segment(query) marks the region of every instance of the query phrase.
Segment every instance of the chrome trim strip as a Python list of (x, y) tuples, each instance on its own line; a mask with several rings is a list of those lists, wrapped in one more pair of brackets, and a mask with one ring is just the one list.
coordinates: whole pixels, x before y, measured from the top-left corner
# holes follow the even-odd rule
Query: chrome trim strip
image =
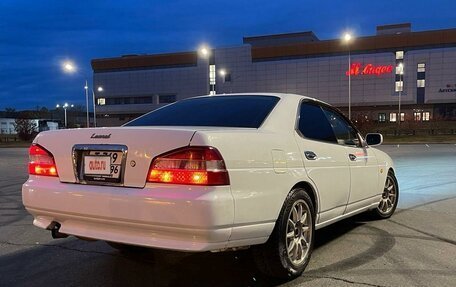
[[(116, 186), (124, 186), (124, 179), (128, 149), (127, 145), (111, 144), (77, 144), (73, 146), (72, 151), (73, 168), (75, 177), (76, 179), (76, 183), (83, 184), (101, 185)], [(120, 182), (118, 183), (97, 181), (88, 181), (83, 179), (81, 175), (82, 161), (80, 157), (84, 151), (111, 151), (122, 152), (122, 159), (121, 163), (122, 169), (120, 176)]]

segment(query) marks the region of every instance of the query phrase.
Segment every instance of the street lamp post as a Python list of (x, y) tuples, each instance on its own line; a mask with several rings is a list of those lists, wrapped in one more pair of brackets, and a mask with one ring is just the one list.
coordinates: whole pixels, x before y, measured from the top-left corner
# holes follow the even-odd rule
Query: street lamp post
[(233, 81), (237, 80), (238, 79), (242, 77), (240, 75), (233, 77), (232, 73), (231, 72), (226, 70), (227, 69), (220, 69), (219, 71), (219, 75), (222, 77), (223, 81), (223, 83), (229, 82), (230, 84), (230, 89), (229, 91), (230, 93), (234, 92), (232, 90)]
[[(77, 67), (73, 62), (69, 60), (66, 60), (61, 63), (61, 67), (64, 73), (71, 74), (73, 74), (77, 72)], [(88, 82), (89, 81), (85, 80), (85, 84), (84, 88), (85, 90), (86, 104), (86, 123), (87, 127), (90, 127), (89, 111), (88, 88)]]
[[(67, 128), (67, 110), (69, 107), (73, 108), (74, 106), (73, 104), (69, 105), (68, 103), (65, 103), (62, 107), (64, 110), (64, 118), (65, 128)], [(60, 105), (58, 103), (56, 106), (57, 109), (60, 108)]]
[(203, 44), (198, 49), (198, 55), (203, 59), (204, 59), (208, 61), (208, 69), (209, 67), (208, 74), (208, 86), (209, 94), (215, 94), (215, 65), (211, 65), (210, 60), (211, 54), (211, 50), (207, 45)]
[(225, 82), (225, 78), (227, 74), (227, 71), (225, 69), (221, 69), (219, 72), (220, 76), (223, 77), (223, 84)]
[(91, 127), (90, 126), (89, 111), (88, 104), (89, 106), (88, 89), (88, 83), (86, 79), (84, 89), (85, 89), (86, 103), (86, 116), (87, 128)]
[[(96, 102), (94, 90), (92, 88), (93, 101), (93, 105), (94, 121), (94, 127), (98, 126), (97, 125), (96, 120)], [(97, 93), (98, 92), (100, 93), (104, 91), (103, 87), (101, 86), (100, 85), (97, 89)]]
[(352, 36), (350, 33), (345, 33), (343, 37), (343, 41), (347, 44), (348, 50), (348, 110), (349, 108), (348, 115), (348, 116), (351, 121), (351, 59), (350, 42), (351, 42), (353, 37)]

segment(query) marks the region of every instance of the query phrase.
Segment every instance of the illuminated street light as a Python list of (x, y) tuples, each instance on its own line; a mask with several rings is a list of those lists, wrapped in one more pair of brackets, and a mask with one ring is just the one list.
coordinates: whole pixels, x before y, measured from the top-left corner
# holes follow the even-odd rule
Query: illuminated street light
[(223, 79), (223, 83), (225, 83), (226, 79), (227, 71), (224, 69), (220, 69), (219, 72), (219, 74), (222, 78)]
[(67, 60), (63, 62), (62, 61), (61, 66), (62, 70), (66, 73), (72, 74), (76, 72), (77, 70), (76, 66), (72, 61), (68, 60)]
[[(97, 125), (96, 122), (96, 103), (95, 94), (92, 88), (93, 101), (93, 105), (94, 119), (94, 127), (98, 126)], [(102, 86), (98, 86), (97, 88), (97, 92), (101, 93), (101, 92), (105, 91), (104, 90)]]
[(67, 128), (67, 109), (69, 108), (73, 108), (74, 106), (73, 104), (69, 105), (68, 103), (64, 103), (63, 107), (58, 104), (56, 106), (57, 109), (61, 107), (65, 110), (64, 111), (64, 116), (65, 128)]
[(205, 60), (204, 62), (206, 62), (203, 64), (208, 64), (209, 71), (208, 72), (208, 92), (211, 96), (212, 95), (216, 94), (215, 88), (216, 82), (216, 72), (215, 65), (211, 59), (211, 49), (208, 45), (204, 44), (201, 44), (197, 50), (197, 52), (199, 57)]
[(86, 104), (86, 124), (88, 129), (90, 125), (89, 113), (89, 111), (88, 104), (89, 106), (88, 93), (88, 89), (89, 89), (88, 85), (88, 81), (86, 79), (84, 89), (85, 90)]
[(343, 36), (343, 42), (347, 45), (348, 49), (348, 111), (348, 116), (351, 121), (351, 61), (350, 44), (352, 41), (354, 37), (353, 36), (351, 33), (346, 32)]
[(209, 58), (210, 54), (210, 48), (206, 45), (201, 45), (198, 50), (199, 55), (204, 58)]
[(346, 43), (351, 41), (352, 37), (353, 36), (349, 33), (345, 33), (343, 37), (343, 38)]
[[(61, 63), (61, 68), (63, 72), (69, 74), (73, 74), (77, 71), (77, 67), (73, 61), (69, 60), (66, 60)], [(88, 128), (90, 125), (89, 113), (89, 109), (88, 104), (89, 106), (88, 93), (88, 82), (89, 81), (85, 80), (84, 91), (85, 89), (86, 105), (86, 124)]]

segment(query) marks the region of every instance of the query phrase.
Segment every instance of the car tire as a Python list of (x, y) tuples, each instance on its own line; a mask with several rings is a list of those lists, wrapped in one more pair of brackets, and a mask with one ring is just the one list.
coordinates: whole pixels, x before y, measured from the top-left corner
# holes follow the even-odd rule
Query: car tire
[(305, 189), (300, 188), (296, 188), (289, 193), (283, 205), (273, 231), (271, 235), (266, 243), (253, 248), (255, 262), (259, 270), (266, 275), (271, 277), (292, 279), (302, 274), (309, 262), (313, 248), (314, 243), (315, 223), (315, 210), (311, 199)]
[(385, 183), (383, 192), (382, 197), (378, 205), (372, 212), (373, 217), (377, 219), (385, 219), (391, 217), (395, 211), (398, 203), (399, 197), (399, 188), (397, 180), (394, 173), (390, 170), (388, 173)]

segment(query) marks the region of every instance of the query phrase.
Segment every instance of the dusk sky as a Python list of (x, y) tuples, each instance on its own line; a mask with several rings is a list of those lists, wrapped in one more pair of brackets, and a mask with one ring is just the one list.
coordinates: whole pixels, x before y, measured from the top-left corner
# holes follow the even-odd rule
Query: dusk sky
[[(92, 58), (112, 57), (128, 54), (146, 54), (195, 50), (203, 42), (215, 47), (238, 45), (242, 43), (242, 37), (267, 34), (305, 31), (312, 30), (321, 39), (337, 38), (348, 28), (359, 36), (375, 34), (375, 25), (411, 22), (413, 31), (456, 28), (456, 4), (455, 0), (439, 1), (419, 1), (413, 0), (391, 1), (271, 1), (242, 0), (218, 1), (151, 1), (141, 0), (119, 1), (41, 1), (1, 0), (0, 5), (0, 110), (10, 107), (18, 109), (34, 109), (37, 105), (52, 108), (58, 103), (68, 102), (77, 105), (85, 105), (84, 80), (92, 77), (90, 62)], [(78, 66), (78, 72), (73, 75), (64, 74), (60, 68), (60, 61), (71, 58)]]

